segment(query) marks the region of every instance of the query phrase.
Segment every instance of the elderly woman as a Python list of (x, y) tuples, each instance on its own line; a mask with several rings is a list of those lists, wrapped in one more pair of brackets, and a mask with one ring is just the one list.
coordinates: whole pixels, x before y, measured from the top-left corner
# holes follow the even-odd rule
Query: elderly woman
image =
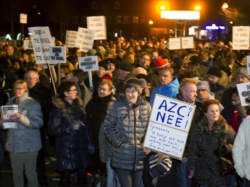
[[(38, 187), (38, 181), (36, 173), (36, 165), (37, 155), (42, 146), (41, 142), (40, 131), (39, 129), (41, 128), (43, 124), (42, 113), (41, 109), (40, 104), (28, 96), (28, 86), (26, 82), (22, 80), (18, 80), (13, 84), (14, 97), (10, 98), (10, 99), (7, 105), (11, 105), (15, 104), (18, 105), (18, 111), (15, 115), (17, 119), (16, 124), (18, 128), (10, 129), (8, 131), (8, 136), (6, 142), (6, 149), (10, 154), (10, 159), (12, 167), (13, 177), (15, 187), (22, 187), (24, 184), (23, 175), (24, 167), (28, 182), (28, 187)], [(1, 118), (0, 124), (4, 122)]]
[(145, 156), (143, 151), (140, 145), (140, 141), (145, 132), (150, 115), (151, 107), (149, 103), (139, 95), (142, 93), (142, 84), (140, 80), (135, 78), (131, 78), (126, 81), (124, 87), (125, 95), (118, 98), (111, 106), (108, 111), (104, 124), (104, 131), (110, 141), (114, 147), (114, 152), (112, 158), (112, 165), (116, 170), (119, 181), (122, 187), (139, 187), (142, 181), (143, 161)]
[(68, 186), (70, 183), (70, 174), (73, 172), (77, 172), (78, 176), (76, 183), (76, 185), (83, 185), (87, 183), (86, 177), (86, 173), (85, 169), (91, 165), (91, 160), (90, 155), (93, 150), (88, 148), (91, 148), (92, 139), (90, 135), (90, 130), (85, 118), (83, 107), (82, 109), (83, 102), (77, 95), (77, 89), (74, 83), (66, 81), (59, 86), (58, 90), (58, 94), (53, 97), (54, 108), (51, 110), (48, 128), (49, 133), (56, 138), (56, 159), (57, 157), (56, 169), (61, 172), (61, 180), (58, 186)]
[(189, 154), (189, 160), (188, 165), (190, 173), (190, 178), (194, 177), (196, 181), (200, 187), (226, 187), (230, 182), (230, 175), (223, 175), (222, 171), (220, 166), (223, 160), (231, 155), (232, 151), (232, 147), (235, 135), (235, 133), (231, 126), (229, 126), (224, 118), (220, 115), (220, 111), (219, 106), (220, 104), (218, 100), (212, 99), (214, 100), (208, 100), (203, 102), (202, 109), (204, 115), (197, 125), (196, 131), (194, 133), (192, 137)]

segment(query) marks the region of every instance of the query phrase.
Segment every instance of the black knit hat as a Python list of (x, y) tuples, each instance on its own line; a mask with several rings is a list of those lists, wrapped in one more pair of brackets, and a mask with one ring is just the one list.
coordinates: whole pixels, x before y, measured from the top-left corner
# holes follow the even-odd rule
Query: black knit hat
[(131, 69), (133, 69), (131, 64), (127, 62), (122, 62), (120, 65), (119, 69), (121, 69), (121, 70), (129, 72), (133, 70)]
[(135, 88), (138, 92), (140, 95), (142, 92), (143, 86), (141, 81), (139, 79), (135, 78), (131, 78), (127, 80), (124, 85), (124, 93), (126, 89), (131, 87)]
[(213, 75), (220, 78), (222, 74), (220, 68), (216, 67), (212, 67), (208, 70), (207, 74)]
[(106, 71), (107, 69), (107, 64), (105, 60), (101, 61), (97, 64), (99, 64), (99, 67), (103, 67)]

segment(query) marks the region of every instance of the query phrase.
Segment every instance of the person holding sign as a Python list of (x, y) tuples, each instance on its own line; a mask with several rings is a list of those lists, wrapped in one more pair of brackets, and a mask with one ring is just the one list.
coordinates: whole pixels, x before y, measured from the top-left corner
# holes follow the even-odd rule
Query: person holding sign
[(149, 103), (140, 96), (142, 92), (142, 84), (140, 80), (135, 78), (131, 78), (126, 81), (124, 87), (125, 95), (119, 97), (109, 109), (106, 117), (104, 123), (104, 131), (112, 144), (114, 148), (114, 152), (112, 158), (112, 166), (116, 169), (119, 181), (120, 181), (121, 187), (140, 187), (142, 182), (143, 160), (145, 156), (140, 144), (140, 140), (144, 135), (147, 125), (148, 121), (150, 117), (151, 107)]
[(235, 136), (235, 132), (232, 127), (228, 125), (225, 119), (220, 115), (219, 104), (218, 100), (212, 99), (214, 100), (208, 100), (203, 102), (202, 109), (204, 115), (197, 125), (197, 127), (192, 137), (189, 153), (189, 160), (188, 165), (190, 177), (191, 179), (193, 176), (200, 187), (226, 187), (230, 184), (231, 173), (226, 173), (224, 169), (225, 168), (224, 161), (225, 161), (231, 165), (231, 168), (233, 168), (232, 157), (232, 149), (233, 143)]
[[(6, 142), (6, 150), (9, 152), (12, 169), (14, 185), (16, 187), (20, 187), (24, 185), (24, 179), (23, 174), (24, 168), (28, 181), (28, 187), (38, 187), (38, 180), (36, 172), (36, 164), (38, 152), (42, 147), (40, 132), (39, 128), (41, 128), (43, 124), (43, 120), (41, 108), (40, 104), (30, 97), (28, 95), (28, 86), (26, 82), (22, 80), (17, 80), (13, 86), (14, 96), (8, 101), (7, 105), (11, 105), (15, 104), (18, 105), (18, 112), (14, 113), (17, 119), (16, 121), (17, 129), (8, 129), (8, 136)], [(4, 121), (1, 118), (0, 123), (1, 125)]]

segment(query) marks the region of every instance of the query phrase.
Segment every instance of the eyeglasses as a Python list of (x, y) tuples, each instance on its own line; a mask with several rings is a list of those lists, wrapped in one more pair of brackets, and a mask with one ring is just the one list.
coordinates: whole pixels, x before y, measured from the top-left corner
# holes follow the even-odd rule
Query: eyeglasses
[(20, 91), (24, 89), (25, 88), (14, 88), (15, 91), (18, 91), (16, 90)]
[(77, 92), (77, 89), (72, 89), (74, 90), (69, 90), (69, 92)]

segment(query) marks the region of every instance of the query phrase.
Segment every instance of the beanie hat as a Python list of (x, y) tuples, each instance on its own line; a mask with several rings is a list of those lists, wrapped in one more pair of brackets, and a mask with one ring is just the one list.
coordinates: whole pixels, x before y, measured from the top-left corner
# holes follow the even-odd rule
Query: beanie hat
[(220, 78), (222, 73), (221, 74), (221, 70), (217, 67), (212, 67), (208, 70), (207, 74), (213, 75), (219, 78)]
[(105, 59), (105, 60), (108, 65), (110, 63), (115, 65), (115, 68), (117, 68), (117, 61), (113, 58), (109, 58)]
[(234, 93), (235, 94), (239, 95), (237, 87), (235, 86), (231, 91), (231, 97)]
[(135, 77), (138, 78), (140, 81), (141, 79), (142, 85), (142, 86), (144, 89), (147, 85), (147, 83), (150, 83), (150, 80), (147, 75), (143, 74), (139, 74)]
[(159, 57), (156, 61), (157, 70), (159, 68), (161, 68), (167, 66), (169, 64), (167, 60), (160, 58)]
[(87, 56), (93, 56), (98, 52), (94, 49), (91, 49), (87, 52)]
[(238, 67), (240, 68), (237, 68), (236, 72), (236, 76), (239, 75), (239, 74), (244, 76), (248, 78), (249, 80), (248, 72), (247, 74), (247, 69), (243, 67)]
[(101, 61), (97, 64), (99, 64), (99, 67), (103, 67), (106, 71), (107, 69), (107, 65), (106, 61), (102, 60), (104, 61)]
[(102, 81), (104, 79), (108, 80), (112, 82), (113, 80), (112, 76), (109, 74), (107, 73), (102, 76)]
[(139, 79), (135, 78), (131, 78), (127, 80), (124, 85), (124, 93), (126, 89), (132, 87), (136, 89), (140, 95), (142, 92), (143, 87), (141, 86), (143, 86), (141, 81)]
[(201, 62), (201, 60), (198, 56), (194, 55), (190, 57), (190, 62), (192, 62), (200, 64)]
[(182, 65), (183, 61), (181, 57), (178, 56), (174, 58), (173, 61), (175, 65), (179, 67), (180, 66)]
[(210, 87), (208, 81), (199, 81), (197, 85), (197, 89), (200, 90), (208, 90), (206, 91), (210, 92)]
[(118, 69), (129, 72), (133, 70), (131, 69), (133, 69), (131, 64), (126, 62), (124, 62), (120, 64), (120, 68)]
[(101, 53), (99, 52), (98, 52), (94, 55), (98, 56), (102, 61), (103, 58)]

